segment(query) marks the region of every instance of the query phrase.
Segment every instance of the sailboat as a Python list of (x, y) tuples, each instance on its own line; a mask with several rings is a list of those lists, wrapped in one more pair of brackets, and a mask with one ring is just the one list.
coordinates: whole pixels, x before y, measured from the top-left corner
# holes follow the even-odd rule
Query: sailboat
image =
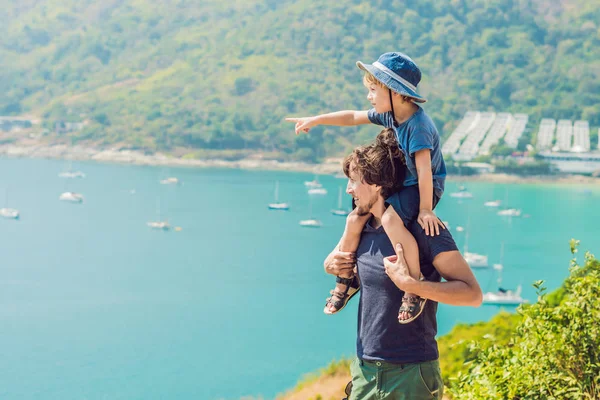
[(180, 183), (180, 181), (175, 177), (170, 177), (160, 180), (161, 185), (162, 184), (171, 185), (176, 185)]
[(151, 221), (147, 222), (147, 226), (151, 228), (151, 229), (158, 230), (168, 231), (170, 229), (170, 225), (167, 220), (162, 221), (161, 219), (160, 210), (160, 201), (161, 200), (157, 199), (157, 215), (158, 217), (156, 221)]
[[(521, 215), (521, 211), (520, 209), (512, 208), (505, 208), (499, 211), (498, 210), (497, 215), (503, 216), (516, 217), (520, 217)], [(508, 205), (508, 189), (506, 189), (505, 192), (505, 205)]]
[(494, 270), (497, 271), (498, 279), (497, 277), (498, 289), (496, 292), (486, 292), (483, 296), (483, 303), (493, 305), (517, 305), (528, 302), (520, 296), (522, 288), (520, 284), (514, 292), (510, 290), (502, 288), (502, 277), (503, 263), (502, 265), (503, 257), (504, 243), (502, 243), (501, 252), (501, 263), (493, 265)]
[(491, 201), (486, 201), (484, 204), (484, 206), (489, 207), (499, 207), (501, 203), (501, 201), (499, 200), (493, 200)]
[(279, 202), (278, 196), (279, 186), (279, 181), (276, 181), (274, 199), (275, 197), (275, 202), (268, 205), (268, 208), (272, 210), (280, 210), (284, 211), (289, 210), (290, 207), (288, 203), (283, 202)]
[(8, 190), (6, 190), (5, 199), (5, 206), (4, 208), (0, 208), (0, 217), (2, 217), (8, 219), (19, 219), (20, 215), (18, 210), (13, 208), (8, 208)]
[[(84, 196), (80, 193), (75, 192), (67, 190), (59, 195), (59, 200), (67, 202), (76, 203), (82, 203), (84, 200)], [(66, 181), (63, 188), (66, 190), (69, 185)]]
[(325, 188), (321, 187), (316, 187), (308, 190), (308, 194), (311, 195), (325, 195), (327, 194), (327, 190)]
[(454, 192), (450, 193), (450, 196), (456, 198), (472, 198), (473, 196), (473, 194), (467, 191), (467, 189), (463, 186), (459, 186), (459, 190), (456, 192)]
[(69, 161), (67, 170), (62, 172), (58, 174), (59, 177), (64, 178), (72, 179), (77, 178), (84, 178), (85, 176), (84, 172), (78, 171), (73, 171), (72, 165), (72, 161), (70, 159)]
[(319, 183), (316, 174), (314, 180), (310, 181), (305, 181), (304, 184), (307, 187), (312, 189), (317, 188), (321, 188), (323, 184)]
[(18, 210), (13, 208), (0, 208), (0, 217), (2, 217), (8, 219), (19, 219), (20, 215)]
[(322, 222), (319, 220), (313, 218), (312, 215), (312, 199), (308, 198), (310, 199), (309, 206), (309, 214), (310, 218), (305, 220), (302, 220), (298, 223), (302, 226), (307, 227), (312, 227), (317, 228), (322, 226)]
[(59, 196), (59, 200), (68, 202), (77, 203), (82, 203), (84, 199), (83, 195), (79, 193), (68, 191), (63, 193)]
[(504, 216), (517, 217), (521, 216), (521, 209), (509, 208), (508, 209), (504, 209), (497, 212), (497, 215)]
[(351, 212), (347, 210), (342, 208), (342, 188), (340, 185), (338, 195), (338, 202), (337, 209), (330, 210), (332, 214), (338, 216), (346, 216)]
[(465, 234), (465, 239), (463, 255), (468, 264), (472, 268), (488, 268), (488, 256), (475, 253), (468, 252), (468, 230), (469, 224), (467, 221), (467, 230)]

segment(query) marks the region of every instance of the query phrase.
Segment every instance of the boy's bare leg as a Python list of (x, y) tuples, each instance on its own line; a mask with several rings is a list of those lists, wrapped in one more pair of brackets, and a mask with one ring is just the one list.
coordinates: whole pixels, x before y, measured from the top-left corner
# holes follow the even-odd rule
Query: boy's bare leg
[[(345, 229), (338, 248), (339, 251), (355, 253), (358, 247), (362, 230), (367, 221), (371, 217), (371, 213), (365, 216), (357, 216), (356, 209), (348, 215)], [(336, 283), (336, 287), (331, 294), (335, 297), (335, 292), (340, 293), (340, 294), (346, 292), (347, 285), (342, 283)], [(332, 314), (338, 311), (332, 302), (328, 301), (324, 309), (324, 313), (328, 314)], [(348, 272), (341, 273), (337, 276), (341, 278), (351, 278), (355, 275), (353, 270), (349, 270)]]
[[(416, 280), (420, 280), (420, 266), (418, 246), (416, 241), (412, 235), (405, 226), (401, 218), (393, 208), (392, 206), (389, 206), (384, 213), (381, 220), (385, 231), (392, 244), (399, 243), (402, 245), (410, 276)], [(398, 316), (399, 321), (406, 320), (413, 316), (407, 312), (400, 312)], [(412, 293), (405, 292), (404, 298), (419, 297)], [(403, 306), (405, 304), (403, 299)]]

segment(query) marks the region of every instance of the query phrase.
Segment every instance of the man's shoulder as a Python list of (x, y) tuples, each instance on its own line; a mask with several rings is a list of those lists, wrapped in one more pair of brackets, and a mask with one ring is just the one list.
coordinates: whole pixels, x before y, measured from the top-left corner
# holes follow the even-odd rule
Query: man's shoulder
[(448, 229), (441, 229), (439, 235), (430, 236), (426, 234), (424, 230), (417, 221), (413, 221), (408, 224), (407, 228), (414, 237), (417, 242), (421, 255), (427, 261), (432, 262), (435, 257), (442, 252), (459, 250), (453, 238), (452, 235)]

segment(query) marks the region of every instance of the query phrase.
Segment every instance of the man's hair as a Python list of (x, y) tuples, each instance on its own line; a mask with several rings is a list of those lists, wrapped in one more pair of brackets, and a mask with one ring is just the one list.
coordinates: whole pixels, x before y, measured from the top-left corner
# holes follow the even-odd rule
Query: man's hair
[[(369, 84), (373, 84), (387, 89), (387, 86), (386, 86), (373, 75), (369, 72), (365, 72), (364, 77), (363, 79), (365, 83)], [(414, 99), (408, 96), (401, 95), (401, 96), (405, 102), (406, 101), (412, 102)]]
[(388, 198), (392, 194), (398, 191), (402, 188), (406, 173), (406, 168), (403, 154), (399, 148), (393, 129), (388, 128), (381, 131), (374, 142), (370, 145), (358, 147), (344, 159), (343, 166), (344, 174), (350, 179), (350, 172), (355, 172), (362, 182), (381, 186), (381, 193), (384, 198)]

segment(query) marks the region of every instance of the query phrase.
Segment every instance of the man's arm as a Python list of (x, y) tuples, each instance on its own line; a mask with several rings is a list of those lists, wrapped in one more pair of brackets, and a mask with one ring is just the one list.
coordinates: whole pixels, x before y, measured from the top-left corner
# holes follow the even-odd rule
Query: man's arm
[(434, 258), (433, 265), (440, 274), (446, 281), (440, 282), (418, 281), (409, 276), (401, 245), (397, 244), (396, 249), (396, 256), (386, 257), (384, 263), (386, 271), (401, 290), (416, 294), (421, 297), (446, 304), (458, 306), (480, 306), (482, 302), (482, 294), (481, 289), (467, 262), (457, 250), (442, 252)]
[(307, 133), (313, 127), (320, 125), (348, 126), (352, 126), (371, 123), (368, 117), (368, 111), (361, 111), (346, 110), (309, 117), (293, 118), (285, 118), (286, 121), (296, 123), (295, 130), (296, 134), (303, 132)]

